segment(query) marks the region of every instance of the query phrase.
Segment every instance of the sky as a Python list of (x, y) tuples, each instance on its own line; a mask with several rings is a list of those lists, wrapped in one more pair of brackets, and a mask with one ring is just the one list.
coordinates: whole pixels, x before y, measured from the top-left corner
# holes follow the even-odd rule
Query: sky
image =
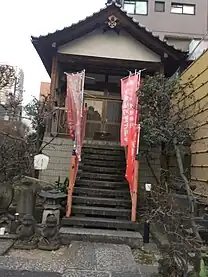
[(31, 42), (31, 36), (37, 36), (46, 34), (71, 25), (97, 11), (105, 6), (106, 0), (35, 0), (1, 0), (0, 31), (0, 63), (4, 63), (20, 67), (24, 72), (24, 104), (28, 103), (32, 98), (32, 96), (39, 97), (40, 85), (40, 81), (51, 81), (36, 51)]

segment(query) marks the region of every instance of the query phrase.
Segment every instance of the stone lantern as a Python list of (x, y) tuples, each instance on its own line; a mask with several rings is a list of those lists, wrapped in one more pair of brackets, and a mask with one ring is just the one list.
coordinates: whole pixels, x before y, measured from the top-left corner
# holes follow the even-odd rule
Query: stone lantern
[(42, 190), (39, 194), (39, 196), (43, 198), (45, 200), (43, 205), (44, 209), (42, 219), (42, 224), (45, 224), (46, 222), (47, 217), (50, 215), (54, 215), (57, 219), (57, 223), (59, 224), (60, 218), (60, 209), (61, 207), (60, 202), (65, 199), (66, 199), (67, 195), (64, 193), (60, 192), (55, 189), (48, 191), (44, 191)]

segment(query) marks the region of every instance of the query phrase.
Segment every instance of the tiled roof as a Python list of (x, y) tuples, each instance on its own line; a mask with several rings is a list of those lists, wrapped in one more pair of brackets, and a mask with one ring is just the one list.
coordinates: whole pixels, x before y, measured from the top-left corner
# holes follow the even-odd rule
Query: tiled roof
[(176, 51), (179, 53), (184, 53), (184, 54), (186, 53), (182, 51), (177, 49), (172, 45), (170, 45), (166, 42), (161, 40), (158, 35), (154, 35), (150, 30), (143, 25), (139, 23), (139, 21), (135, 19), (132, 15), (130, 15), (123, 9), (119, 7), (119, 5), (115, 4), (115, 3), (103, 8), (89, 16), (85, 17), (84, 19), (80, 20), (76, 23), (71, 24), (71, 25), (60, 30), (56, 30), (56, 31), (52, 33), (48, 33), (48, 34), (44, 36), (35, 37), (31, 36), (32, 40), (35, 40), (44, 38), (44, 39), (48, 38), (53, 35), (58, 35), (64, 31), (71, 29), (77, 26), (78, 25), (83, 23), (88, 20), (92, 19), (97, 16), (102, 12), (108, 9), (112, 6), (114, 6), (121, 11), (122, 14), (126, 16), (138, 27), (149, 35), (162, 45), (167, 48), (171, 51)]

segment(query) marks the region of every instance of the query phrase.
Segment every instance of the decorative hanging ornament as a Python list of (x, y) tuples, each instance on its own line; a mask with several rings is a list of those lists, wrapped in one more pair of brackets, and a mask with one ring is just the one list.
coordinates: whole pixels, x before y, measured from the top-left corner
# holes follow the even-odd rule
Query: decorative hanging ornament
[(117, 27), (118, 19), (113, 15), (109, 17), (108, 20), (108, 26), (112, 29)]

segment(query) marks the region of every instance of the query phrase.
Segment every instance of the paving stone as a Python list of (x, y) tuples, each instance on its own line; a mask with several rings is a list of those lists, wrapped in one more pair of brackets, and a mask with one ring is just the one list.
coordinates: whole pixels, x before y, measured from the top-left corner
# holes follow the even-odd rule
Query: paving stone
[(3, 277), (60, 277), (62, 276), (58, 273), (46, 272), (36, 272), (26, 271), (8, 270), (0, 269), (0, 276)]
[[(46, 272), (48, 271), (60, 273), (63, 273), (64, 269), (66, 265), (65, 261), (47, 262), (49, 261), (39, 260), (35, 261), (31, 259), (25, 259), (24, 261), (19, 268), (19, 269), (23, 270), (32, 271), (42, 271)], [(49, 252), (48, 254), (50, 255)]]
[(126, 245), (101, 244), (95, 244), (95, 249), (97, 265), (97, 270), (100, 271), (105, 271), (122, 272), (120, 271), (129, 272), (136, 272), (138, 271), (138, 267), (135, 261), (134, 260), (130, 247)]
[(14, 244), (14, 240), (10, 239), (6, 239), (0, 238), (0, 256), (5, 254), (12, 246)]
[(81, 270), (92, 270), (96, 268), (96, 263), (95, 248), (93, 243), (85, 242), (72, 242), (71, 246), (68, 249), (68, 255), (66, 256), (67, 262), (67, 267)]
[(140, 271), (142, 274), (142, 276), (146, 277), (146, 276), (148, 277), (152, 275), (150, 274), (157, 273), (157, 266), (143, 265), (139, 265)]
[(111, 277), (145, 277), (139, 273), (125, 272), (113, 272), (111, 275)]
[(81, 270), (75, 271), (70, 270), (66, 272), (63, 275), (63, 277), (110, 277), (110, 273), (104, 272), (87, 271), (79, 271)]

